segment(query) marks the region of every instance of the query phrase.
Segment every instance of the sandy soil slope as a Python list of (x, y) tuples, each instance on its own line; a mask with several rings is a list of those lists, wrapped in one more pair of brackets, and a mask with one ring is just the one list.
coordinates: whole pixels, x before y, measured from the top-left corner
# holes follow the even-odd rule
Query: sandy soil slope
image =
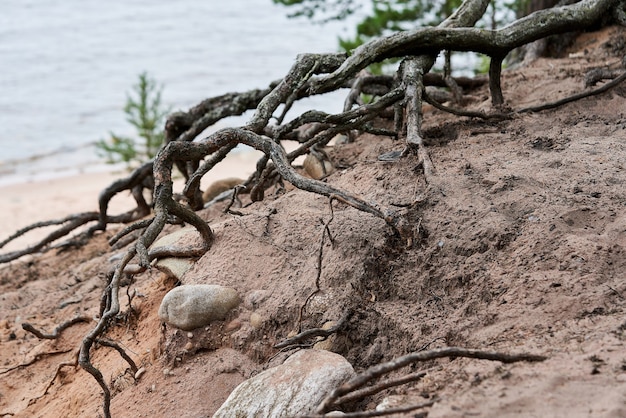
[[(521, 114), (510, 120), (492, 123), (427, 111), (424, 127), (436, 173), (435, 181), (427, 187), (414, 156), (390, 164), (377, 161), (378, 154), (402, 149), (402, 143), (365, 134), (354, 143), (335, 147), (330, 154), (340, 169), (326, 181), (370, 200), (406, 211), (417, 237), (409, 247), (395, 239), (382, 221), (336, 202), (330, 229), (333, 239), (324, 244), (319, 291), (304, 308), (302, 329), (318, 327), (352, 310), (354, 314), (332, 343), (331, 349), (345, 356), (358, 371), (418, 349), (451, 345), (498, 351), (543, 354), (550, 358), (543, 363), (510, 365), (466, 359), (434, 361), (399, 370), (393, 377), (424, 369), (427, 377), (351, 405), (357, 409), (372, 408), (388, 395), (388, 403), (404, 405), (438, 399), (428, 411), (428, 417), (566, 417), (626, 417), (626, 157), (626, 85), (612, 91), (540, 113)], [(184, 283), (212, 283), (236, 287), (245, 301), (227, 320), (190, 333), (162, 329), (156, 313), (161, 299), (174, 283), (156, 270), (137, 276), (129, 286), (132, 310), (123, 295), (124, 313), (107, 335), (120, 343), (147, 372), (135, 383), (117, 352), (103, 347), (94, 351), (93, 360), (113, 388), (112, 412), (114, 417), (210, 417), (238, 383), (283, 359), (272, 346), (298, 329), (298, 312), (314, 289), (323, 224), (331, 218), (327, 199), (297, 190), (274, 195), (271, 189), (265, 200), (241, 210), (245, 216), (223, 215), (220, 206), (203, 211), (218, 237), (212, 249), (184, 276)], [(66, 330), (58, 340), (41, 341), (21, 329), (22, 321), (48, 331), (76, 315), (96, 316), (105, 273), (123, 249), (111, 250), (105, 240), (115, 231), (108, 231), (80, 250), (46, 254), (0, 268), (0, 416), (97, 416), (101, 411), (101, 390), (91, 376), (78, 368), (66, 367), (43, 396), (59, 362), (70, 361), (81, 339), (94, 323), (78, 324)], [(582, 36), (566, 58), (539, 60), (528, 67), (504, 72), (503, 86), (506, 100), (514, 109), (550, 101), (581, 91), (586, 70), (621, 62), (626, 35), (614, 27)], [(470, 92), (473, 108), (489, 108), (489, 97), (485, 90)]]

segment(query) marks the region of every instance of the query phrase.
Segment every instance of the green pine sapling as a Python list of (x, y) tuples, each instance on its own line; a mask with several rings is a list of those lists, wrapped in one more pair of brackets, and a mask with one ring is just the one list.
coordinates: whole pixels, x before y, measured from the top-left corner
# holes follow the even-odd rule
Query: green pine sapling
[(163, 124), (166, 116), (171, 110), (163, 107), (161, 99), (162, 87), (158, 86), (155, 80), (150, 77), (144, 72), (139, 75), (139, 81), (133, 88), (132, 94), (127, 94), (127, 99), (124, 111), (127, 116), (127, 121), (136, 128), (138, 138), (120, 136), (111, 132), (109, 140), (101, 140), (96, 143), (97, 153), (104, 158), (111, 164), (125, 162), (129, 167), (136, 163), (140, 164), (153, 158), (163, 143), (164, 137)]

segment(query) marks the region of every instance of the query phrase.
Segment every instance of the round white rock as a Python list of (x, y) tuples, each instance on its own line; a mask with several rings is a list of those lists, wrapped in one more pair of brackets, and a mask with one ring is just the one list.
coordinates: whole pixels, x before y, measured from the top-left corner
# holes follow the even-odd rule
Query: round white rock
[(338, 354), (329, 351), (312, 349), (314, 350), (303, 350), (294, 354), (281, 365), (264, 371), (245, 381), (235, 388), (228, 398), (212, 418), (249, 417), (259, 417), (288, 418), (312, 413), (315, 408), (324, 398), (330, 392), (349, 379), (355, 376), (353, 368), (345, 358)]

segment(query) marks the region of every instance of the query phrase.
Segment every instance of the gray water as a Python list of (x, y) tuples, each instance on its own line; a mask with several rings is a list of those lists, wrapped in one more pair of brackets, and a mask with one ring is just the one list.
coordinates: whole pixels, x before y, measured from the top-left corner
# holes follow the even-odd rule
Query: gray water
[[(133, 129), (126, 123), (123, 108), (127, 94), (141, 72), (146, 71), (163, 86), (163, 101), (175, 110), (185, 110), (206, 98), (224, 93), (265, 87), (272, 81), (285, 75), (299, 52), (336, 52), (337, 37), (349, 23), (338, 23), (316, 26), (305, 20), (293, 20), (286, 17), (288, 10), (274, 5), (271, 0), (184, 0), (174, 1), (152, 0), (1, 0), (0, 5), (0, 184), (50, 177), (78, 172), (102, 169), (104, 165), (95, 154), (93, 142), (107, 137), (110, 131), (123, 135), (132, 135)], [(309, 108), (319, 108), (332, 112), (340, 111), (343, 99), (335, 93), (308, 100), (296, 108), (294, 115)], [(242, 119), (223, 123), (241, 125)]]

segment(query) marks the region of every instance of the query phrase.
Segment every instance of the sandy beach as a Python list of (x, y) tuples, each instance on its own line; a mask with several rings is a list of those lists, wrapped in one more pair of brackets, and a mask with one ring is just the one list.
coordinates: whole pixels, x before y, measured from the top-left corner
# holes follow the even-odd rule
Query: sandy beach
[[(127, 171), (116, 171), (78, 174), (66, 177), (8, 185), (0, 187), (0, 211), (3, 215), (0, 219), (0, 242), (18, 230), (36, 222), (63, 218), (71, 214), (89, 211), (98, 211), (98, 194), (113, 182), (128, 175)], [(214, 181), (228, 177), (246, 177), (253, 172), (260, 153), (252, 150), (231, 154), (202, 179), (203, 188)], [(40, 228), (13, 241), (0, 250), (3, 253), (23, 248), (36, 242), (51, 232), (52, 228)], [(109, 207), (112, 215), (131, 209), (135, 206), (134, 201), (127, 191), (115, 197), (111, 202)]]

